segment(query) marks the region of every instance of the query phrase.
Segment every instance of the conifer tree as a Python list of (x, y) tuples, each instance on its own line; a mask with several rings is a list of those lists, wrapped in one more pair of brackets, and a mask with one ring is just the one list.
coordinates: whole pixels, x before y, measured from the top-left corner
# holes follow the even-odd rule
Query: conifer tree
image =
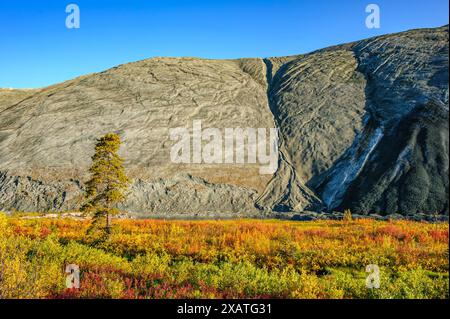
[(117, 134), (109, 133), (97, 140), (95, 148), (95, 153), (92, 158), (92, 165), (89, 171), (91, 175), (90, 179), (86, 184), (86, 190), (85, 194), (86, 202), (83, 208), (86, 211), (94, 213), (93, 225), (97, 224), (106, 217), (105, 231), (109, 234), (111, 222), (111, 216), (117, 212), (114, 205), (125, 200), (125, 193), (129, 184), (129, 180), (126, 175), (123, 163), (123, 159), (117, 154), (121, 144), (120, 138)]

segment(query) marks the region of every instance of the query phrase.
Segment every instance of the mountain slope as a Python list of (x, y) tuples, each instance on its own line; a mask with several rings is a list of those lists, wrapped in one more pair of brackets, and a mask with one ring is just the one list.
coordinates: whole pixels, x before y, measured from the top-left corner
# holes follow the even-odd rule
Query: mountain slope
[[(134, 180), (128, 199), (121, 207), (137, 214), (152, 215), (257, 216), (271, 211), (336, 210), (350, 209), (361, 214), (375, 213), (382, 214), (448, 213), (448, 26), (439, 28), (415, 30), (383, 36), (320, 50), (306, 55), (263, 59), (217, 60), (156, 58), (119, 66), (101, 73), (89, 75), (39, 90), (22, 91), (0, 90), (0, 209), (39, 210), (75, 209), (82, 203), (82, 189), (96, 138), (108, 132), (119, 133), (124, 141), (122, 152), (129, 173)], [(258, 164), (226, 164), (214, 165), (174, 164), (170, 162), (169, 128), (184, 127), (192, 131), (192, 120), (202, 120), (202, 126), (222, 129), (242, 127), (261, 128), (279, 127), (279, 170), (273, 175), (260, 175)]]

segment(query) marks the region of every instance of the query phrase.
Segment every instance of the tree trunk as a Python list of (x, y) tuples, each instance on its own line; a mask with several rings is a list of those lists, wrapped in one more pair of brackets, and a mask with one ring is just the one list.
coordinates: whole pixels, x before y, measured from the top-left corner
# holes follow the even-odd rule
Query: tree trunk
[(110, 215), (108, 211), (106, 213), (106, 231), (109, 235), (110, 231), (110, 223), (111, 225)]

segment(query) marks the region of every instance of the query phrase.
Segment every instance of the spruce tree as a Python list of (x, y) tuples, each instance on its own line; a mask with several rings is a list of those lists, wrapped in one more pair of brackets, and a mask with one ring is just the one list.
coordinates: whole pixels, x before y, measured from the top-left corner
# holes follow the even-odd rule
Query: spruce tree
[(93, 227), (97, 224), (106, 217), (106, 232), (109, 233), (111, 222), (111, 216), (117, 212), (114, 205), (125, 200), (125, 193), (129, 184), (129, 180), (126, 175), (123, 163), (123, 159), (117, 154), (121, 144), (120, 138), (117, 134), (109, 133), (97, 140), (95, 148), (95, 153), (92, 158), (92, 165), (89, 171), (91, 175), (90, 179), (86, 184), (86, 188), (85, 195), (86, 203), (83, 207), (83, 210), (94, 213)]

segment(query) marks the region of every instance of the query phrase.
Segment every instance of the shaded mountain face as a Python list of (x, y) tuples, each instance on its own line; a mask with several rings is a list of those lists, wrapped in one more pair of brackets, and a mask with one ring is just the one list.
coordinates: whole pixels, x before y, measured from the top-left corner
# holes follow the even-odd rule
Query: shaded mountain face
[[(89, 75), (39, 90), (0, 90), (0, 209), (35, 211), (77, 209), (82, 203), (83, 184), (97, 138), (108, 132), (117, 132), (123, 139), (122, 155), (132, 182), (127, 201), (119, 207), (141, 216), (260, 216), (272, 212), (328, 211), (349, 209), (360, 214), (448, 214), (448, 27), (416, 30), (379, 37), (325, 49), (305, 55), (280, 58), (228, 60), (177, 59), (157, 58), (119, 66), (101, 73)], [(278, 169), (273, 175), (261, 175), (258, 164), (177, 164), (170, 161), (170, 128), (184, 127), (191, 132), (194, 120), (202, 120), (202, 128), (279, 128)]]
[(407, 215), (425, 212), (433, 212), (441, 214), (448, 213), (448, 162), (448, 113), (444, 110), (443, 106), (431, 101), (425, 105), (419, 105), (396, 124), (391, 127), (384, 129), (385, 133), (370, 158), (370, 165), (366, 165), (350, 186), (339, 206), (344, 207), (349, 207), (355, 212), (401, 212)]

